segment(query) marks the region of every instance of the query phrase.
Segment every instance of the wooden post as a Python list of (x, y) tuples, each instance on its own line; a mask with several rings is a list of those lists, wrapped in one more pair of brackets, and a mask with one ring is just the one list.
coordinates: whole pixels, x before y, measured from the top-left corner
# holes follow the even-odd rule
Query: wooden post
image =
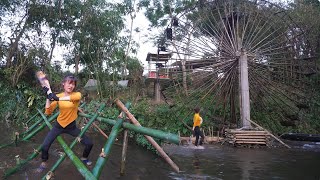
[(249, 128), (251, 128), (250, 121), (249, 123), (250, 117), (250, 107), (249, 90), (248, 71), (248, 65), (247, 60), (248, 58), (245, 50), (241, 49), (239, 61), (240, 61), (240, 80), (241, 82), (240, 87), (241, 93), (240, 91), (241, 99), (241, 113), (242, 127)]
[[(167, 162), (176, 172), (179, 172), (179, 168), (170, 158), (157, 143), (152, 137), (145, 135), (144, 135), (145, 137), (153, 146), (159, 153)], [(132, 123), (137, 126), (141, 126), (141, 125), (135, 118), (128, 110), (124, 105), (119, 99), (116, 99), (115, 102), (118, 106), (127, 116)]]
[[(160, 88), (159, 73), (159, 67), (157, 67), (157, 64), (156, 66), (156, 77), (154, 85), (154, 90), (155, 100), (158, 104), (160, 101)], [(157, 55), (157, 59), (156, 64), (159, 62), (159, 52), (160, 50), (158, 46)]]
[(125, 173), (126, 156), (127, 152), (128, 142), (128, 131), (126, 128), (124, 131), (123, 143), (122, 154), (121, 163), (120, 170), (120, 174), (122, 177)]
[[(122, 151), (122, 155), (120, 169), (120, 174), (122, 177), (125, 173), (126, 156), (127, 152), (128, 142), (128, 131), (126, 128), (124, 131), (123, 144)], [(124, 115), (126, 114), (122, 115), (123, 113), (121, 112), (120, 116), (125, 120), (123, 121), (127, 121), (126, 119), (126, 115)]]

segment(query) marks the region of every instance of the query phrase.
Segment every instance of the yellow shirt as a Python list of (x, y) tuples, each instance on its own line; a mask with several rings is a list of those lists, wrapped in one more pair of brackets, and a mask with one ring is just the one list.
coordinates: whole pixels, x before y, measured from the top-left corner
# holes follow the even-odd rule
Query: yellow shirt
[[(78, 116), (77, 111), (78, 113), (78, 107), (80, 103), (81, 97), (81, 93), (79, 92), (72, 92), (70, 96), (70, 101), (53, 101), (50, 105), (50, 107), (45, 109), (45, 114), (50, 115), (54, 111), (58, 104), (60, 112), (60, 113), (57, 119), (57, 122), (64, 128), (75, 120)], [(57, 94), (57, 97), (64, 97), (64, 93), (59, 93), (61, 94)]]
[(201, 122), (201, 118), (199, 114), (200, 113), (196, 113), (194, 114), (193, 123), (194, 121), (193, 127), (199, 126), (200, 127)]

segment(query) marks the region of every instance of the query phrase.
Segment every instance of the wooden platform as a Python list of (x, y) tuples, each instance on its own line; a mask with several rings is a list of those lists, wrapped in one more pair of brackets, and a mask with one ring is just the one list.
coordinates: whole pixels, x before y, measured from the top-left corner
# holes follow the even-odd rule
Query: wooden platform
[(268, 132), (263, 130), (243, 130), (231, 129), (227, 129), (225, 132), (226, 137), (226, 141), (231, 144), (235, 146), (240, 145), (263, 145), (268, 146), (268, 142), (270, 138), (270, 136)]

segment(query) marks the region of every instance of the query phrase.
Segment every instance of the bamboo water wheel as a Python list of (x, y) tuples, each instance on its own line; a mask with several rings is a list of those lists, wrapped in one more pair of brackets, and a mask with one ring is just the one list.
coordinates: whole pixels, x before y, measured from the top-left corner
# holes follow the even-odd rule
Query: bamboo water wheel
[[(272, 3), (264, 0), (215, 0), (213, 1), (200, 1), (177, 14), (173, 14), (174, 20), (168, 27), (172, 32), (172, 39), (167, 39), (166, 44), (171, 50), (173, 63), (171, 71), (173, 82), (163, 87), (163, 92), (167, 98), (171, 97), (191, 108), (199, 105), (209, 117), (218, 116), (222, 119), (219, 123), (227, 125), (234, 124), (241, 127), (248, 123), (245, 119), (253, 119), (265, 125), (272, 124), (269, 122), (291, 121), (290, 116), (299, 114), (300, 106), (307, 103), (308, 77), (315, 73), (315, 57), (309, 42), (303, 29), (290, 17), (285, 5)], [(208, 121), (216, 121), (220, 118), (212, 118)], [(262, 119), (262, 115), (267, 117)]]

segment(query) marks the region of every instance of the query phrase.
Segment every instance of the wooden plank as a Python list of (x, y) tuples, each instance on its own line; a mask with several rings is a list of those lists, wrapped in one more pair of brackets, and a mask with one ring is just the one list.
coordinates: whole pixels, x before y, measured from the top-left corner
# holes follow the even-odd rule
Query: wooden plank
[(230, 133), (262, 133), (267, 134), (267, 132), (265, 131), (249, 131), (235, 130), (231, 130), (227, 132)]
[(245, 138), (249, 137), (258, 138), (266, 138), (269, 136), (263, 135), (248, 135), (244, 134), (242, 135), (236, 135), (233, 137), (238, 137)]
[(266, 140), (264, 139), (235, 139), (236, 142), (241, 141), (253, 141), (262, 142), (266, 142)]
[(264, 142), (250, 142), (242, 141), (244, 142), (238, 141), (240, 142), (236, 142), (236, 144), (267, 144)]
[(249, 119), (248, 118), (249, 121), (258, 127), (263, 129), (269, 134), (277, 140), (282, 144), (288, 148), (292, 148), (286, 144), (278, 138), (264, 128), (256, 123)]
[(252, 135), (253, 136), (270, 136), (268, 134), (256, 133), (236, 133), (238, 134), (233, 134), (231, 135), (238, 136), (248, 136), (246, 135), (250, 136)]
[(236, 136), (233, 138), (243, 138), (246, 139), (244, 138), (255, 139), (265, 139), (268, 137), (264, 136)]

